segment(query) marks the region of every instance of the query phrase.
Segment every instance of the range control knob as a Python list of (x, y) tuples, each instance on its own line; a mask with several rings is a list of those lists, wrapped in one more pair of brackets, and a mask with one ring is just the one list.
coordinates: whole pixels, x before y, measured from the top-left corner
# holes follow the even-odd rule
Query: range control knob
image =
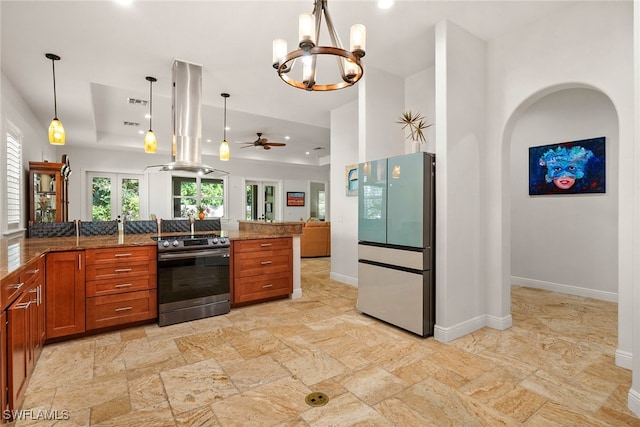
[(173, 241), (172, 244), (175, 248), (176, 247), (179, 245), (179, 241), (177, 239)]
[(219, 240), (218, 237), (214, 237), (212, 240), (213, 243), (216, 244), (220, 241)]
[(166, 240), (162, 242), (162, 246), (165, 248), (169, 247), (170, 244), (168, 240), (167, 242)]
[(223, 244), (228, 243), (227, 238), (223, 237), (220, 238), (220, 243)]

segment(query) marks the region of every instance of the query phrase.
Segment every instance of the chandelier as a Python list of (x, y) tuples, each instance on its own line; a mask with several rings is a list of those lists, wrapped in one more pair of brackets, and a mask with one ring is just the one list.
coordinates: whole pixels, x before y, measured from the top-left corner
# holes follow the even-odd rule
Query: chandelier
[[(310, 91), (328, 91), (340, 89), (354, 85), (363, 75), (363, 70), (361, 58), (365, 56), (365, 49), (366, 29), (364, 25), (358, 24), (353, 25), (350, 30), (350, 51), (344, 49), (340, 39), (334, 28), (327, 5), (327, 0), (315, 0), (313, 12), (301, 14), (299, 18), (299, 49), (287, 53), (287, 42), (283, 39), (277, 39), (273, 41), (273, 66), (277, 71), (279, 77), (286, 83), (292, 86)], [(319, 57), (327, 55), (335, 56), (341, 81), (327, 84), (319, 84), (316, 80), (316, 66)], [(323, 15), (325, 19), (328, 32), (332, 42), (331, 46), (319, 46), (320, 31)], [(301, 70), (297, 72), (297, 78), (292, 73), (299, 57), (302, 64)]]
[(152, 84), (158, 80), (150, 76), (146, 76), (145, 78), (149, 83), (150, 87), (149, 106), (149, 129), (145, 135), (144, 140), (144, 145), (145, 153), (156, 153), (157, 149), (157, 139), (152, 129)]

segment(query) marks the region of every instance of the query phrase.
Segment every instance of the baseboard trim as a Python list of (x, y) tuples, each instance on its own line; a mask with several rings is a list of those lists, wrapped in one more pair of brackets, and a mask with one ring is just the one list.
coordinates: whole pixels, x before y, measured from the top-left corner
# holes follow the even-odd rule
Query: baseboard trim
[(343, 283), (356, 287), (358, 286), (358, 280), (359, 279), (348, 276), (339, 274), (332, 271), (331, 273), (330, 271), (330, 279)]
[(634, 369), (633, 368), (633, 356), (631, 352), (624, 351), (616, 348), (615, 357), (615, 364), (620, 367), (630, 370)]
[(498, 330), (506, 330), (512, 326), (512, 317), (509, 313), (509, 315), (503, 317), (499, 317), (491, 315), (486, 315), (486, 326)]
[(482, 315), (462, 322), (450, 327), (443, 327), (436, 324), (434, 328), (434, 338), (438, 341), (445, 343), (451, 342), (456, 339), (473, 332), (487, 325), (487, 321), (486, 316)]
[(612, 302), (618, 302), (618, 293), (603, 291), (592, 289), (579, 287), (571, 285), (557, 283), (531, 279), (515, 276), (511, 276), (511, 283), (515, 285), (546, 290), (566, 294), (579, 296)]
[(629, 390), (628, 397), (628, 407), (636, 416), (640, 418), (640, 392), (637, 391), (632, 388)]

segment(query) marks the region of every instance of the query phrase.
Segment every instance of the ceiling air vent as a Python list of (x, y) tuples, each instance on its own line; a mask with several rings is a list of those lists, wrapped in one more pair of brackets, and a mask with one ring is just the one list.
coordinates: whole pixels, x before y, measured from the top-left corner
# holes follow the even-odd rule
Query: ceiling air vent
[(315, 150), (313, 151), (322, 150), (324, 149), (324, 147), (316, 147), (312, 149)]
[(127, 97), (127, 101), (129, 104), (143, 106), (147, 106), (148, 102), (147, 100), (138, 99), (129, 97), (128, 99)]
[(125, 126), (129, 126), (136, 127), (140, 125), (138, 122), (135, 122), (125, 121), (123, 122)]

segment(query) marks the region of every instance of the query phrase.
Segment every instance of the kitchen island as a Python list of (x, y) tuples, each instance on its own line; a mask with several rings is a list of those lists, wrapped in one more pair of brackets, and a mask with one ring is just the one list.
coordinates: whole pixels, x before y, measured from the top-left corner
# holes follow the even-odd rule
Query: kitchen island
[[(88, 334), (156, 321), (158, 314), (157, 283), (157, 240), (180, 234), (189, 237), (190, 233), (173, 233), (156, 233), (42, 238), (0, 239), (0, 302), (2, 306), (0, 322), (0, 388), (9, 392), (0, 396), (0, 407), (2, 411), (19, 409), (22, 405), (25, 390), (45, 342), (82, 337)], [(290, 233), (277, 234), (246, 231), (219, 231), (215, 233), (229, 239), (231, 250), (231, 270), (230, 279), (232, 306), (249, 304), (279, 298), (301, 298), (300, 277), (300, 238), (298, 234)]]

